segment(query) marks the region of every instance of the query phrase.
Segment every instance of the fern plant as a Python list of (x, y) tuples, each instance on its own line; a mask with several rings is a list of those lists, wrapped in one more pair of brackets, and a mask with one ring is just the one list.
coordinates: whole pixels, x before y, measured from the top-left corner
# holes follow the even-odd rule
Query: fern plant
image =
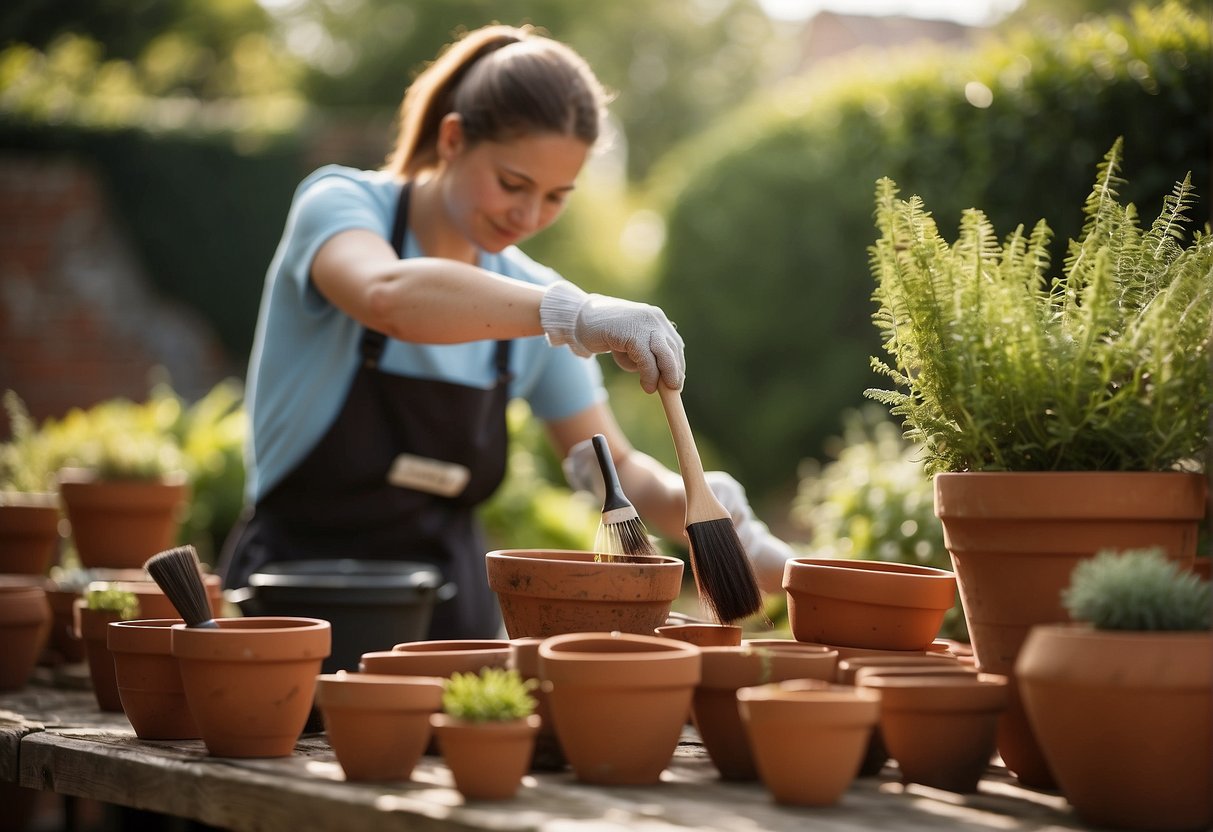
[(1123, 142), (1118, 138), (1099, 166), (1095, 185), (1084, 206), (1085, 223), (1079, 240), (1070, 242), (1061, 276), (1049, 277), (1049, 228), (1042, 220), (1028, 233), (1020, 226), (1000, 243), (988, 218), (977, 208), (964, 212), (955, 243), (945, 243), (920, 198), (899, 199), (897, 185), (886, 177), (877, 184), (875, 217), (880, 236), (870, 251), (871, 271), (876, 282), (874, 318), (890, 360), (872, 359), (873, 369), (892, 380), (894, 388), (865, 391), (902, 420), (907, 438), (923, 446), (926, 471), (1199, 470), (1208, 441), (1211, 321), (1213, 313), (1213, 240), (1207, 226), (1187, 239), (1188, 214), (1196, 200), (1190, 174), (1176, 185), (1148, 230), (1141, 227), (1135, 207), (1117, 201)]
[(537, 703), (529, 692), (537, 685), (534, 679), (523, 679), (517, 670), (487, 667), (477, 673), (456, 673), (444, 682), (442, 702), (444, 712), (454, 718), (469, 722), (505, 721), (522, 719), (533, 713)]
[(1105, 630), (1159, 631), (1197, 631), (1210, 629), (1213, 586), (1165, 557), (1160, 548), (1127, 549), (1120, 553), (1110, 550), (1101, 551), (1096, 557), (1080, 562), (1072, 572), (1069, 587), (1063, 592), (1062, 601), (1072, 619), (1091, 623), (1095, 628)]

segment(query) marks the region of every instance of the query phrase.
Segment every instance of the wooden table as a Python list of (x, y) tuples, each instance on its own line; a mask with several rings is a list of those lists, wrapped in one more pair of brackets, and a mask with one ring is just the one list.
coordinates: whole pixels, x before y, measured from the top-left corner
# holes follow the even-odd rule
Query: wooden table
[(1061, 795), (1024, 789), (1003, 768), (992, 765), (976, 794), (962, 795), (913, 785), (901, 786), (894, 765), (887, 765), (881, 777), (857, 779), (837, 806), (820, 810), (777, 806), (761, 784), (722, 782), (690, 727), (659, 784), (646, 787), (605, 787), (580, 784), (570, 772), (529, 774), (514, 801), (465, 803), (440, 758), (424, 756), (407, 783), (347, 784), (323, 734), (304, 734), (290, 758), (252, 760), (210, 757), (201, 741), (145, 741), (137, 739), (124, 715), (99, 712), (90, 691), (35, 682), (21, 691), (0, 694), (0, 781), (194, 819), (212, 825), (251, 832), (303, 832), (307, 830), (520, 831), (562, 832), (728, 830), (732, 832), (779, 832), (881, 830), (1085, 830)]

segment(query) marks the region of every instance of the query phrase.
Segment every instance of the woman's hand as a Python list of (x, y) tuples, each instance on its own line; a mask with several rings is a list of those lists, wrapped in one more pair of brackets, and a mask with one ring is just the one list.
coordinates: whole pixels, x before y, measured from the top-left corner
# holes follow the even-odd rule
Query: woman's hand
[(583, 356), (611, 352), (619, 366), (628, 371), (639, 373), (642, 388), (649, 393), (655, 392), (659, 382), (674, 389), (681, 389), (685, 375), (684, 342), (661, 308), (607, 296), (586, 293), (568, 281), (558, 281), (545, 291), (540, 307), (540, 322), (551, 345), (568, 344), (575, 353)]

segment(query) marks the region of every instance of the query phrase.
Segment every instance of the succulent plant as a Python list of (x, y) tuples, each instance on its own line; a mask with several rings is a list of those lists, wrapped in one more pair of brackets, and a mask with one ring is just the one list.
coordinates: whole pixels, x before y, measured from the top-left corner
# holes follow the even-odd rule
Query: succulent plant
[(537, 685), (534, 679), (524, 680), (516, 670), (485, 667), (478, 673), (456, 673), (444, 682), (444, 691), (442, 699), (443, 711), (452, 717), (469, 722), (507, 721), (525, 718), (535, 711), (536, 702), (529, 692)]
[(1121, 550), (1103, 550), (1091, 559), (1083, 561), (1073, 570), (1069, 587), (1063, 591), (1062, 603), (1074, 620), (1087, 622), (1102, 630), (1173, 631), (1206, 630), (1210, 627), (1213, 602), (1213, 585), (1182, 569), (1158, 548)]

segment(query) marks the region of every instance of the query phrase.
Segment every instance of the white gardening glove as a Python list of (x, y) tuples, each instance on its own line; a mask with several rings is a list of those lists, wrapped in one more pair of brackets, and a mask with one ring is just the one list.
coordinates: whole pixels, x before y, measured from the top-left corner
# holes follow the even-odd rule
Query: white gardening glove
[(549, 343), (555, 346), (567, 344), (577, 354), (585, 357), (610, 351), (619, 366), (628, 371), (640, 373), (641, 387), (648, 393), (655, 392), (659, 381), (674, 389), (682, 389), (685, 373), (684, 342), (663, 311), (654, 306), (596, 294), (587, 294), (569, 281), (557, 281), (545, 291), (540, 308), (540, 321)]

